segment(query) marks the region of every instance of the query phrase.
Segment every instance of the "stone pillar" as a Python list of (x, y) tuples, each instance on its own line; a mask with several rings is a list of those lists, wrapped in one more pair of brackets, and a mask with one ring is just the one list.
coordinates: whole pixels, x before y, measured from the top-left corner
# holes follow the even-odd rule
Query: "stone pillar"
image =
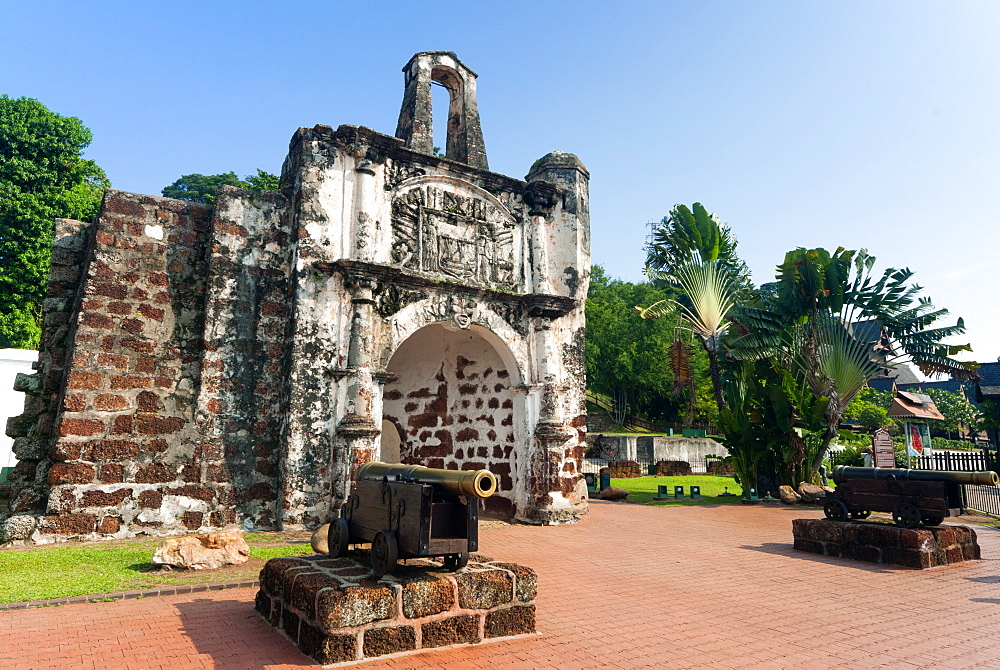
[(358, 466), (372, 460), (377, 451), (376, 439), (381, 430), (373, 415), (374, 401), (379, 390), (373, 375), (372, 363), (375, 340), (373, 317), (375, 301), (373, 295), (376, 284), (374, 279), (359, 277), (346, 277), (345, 282), (351, 294), (352, 310), (348, 355), (347, 408), (336, 428), (337, 436), (346, 441), (349, 471), (351, 481)]
[(374, 260), (375, 248), (375, 236), (374, 223), (376, 219), (375, 190), (375, 169), (372, 161), (364, 157), (358, 159), (355, 170), (357, 191), (355, 203), (356, 217), (354, 228), (354, 248), (352, 252), (354, 258), (361, 261), (370, 262)]

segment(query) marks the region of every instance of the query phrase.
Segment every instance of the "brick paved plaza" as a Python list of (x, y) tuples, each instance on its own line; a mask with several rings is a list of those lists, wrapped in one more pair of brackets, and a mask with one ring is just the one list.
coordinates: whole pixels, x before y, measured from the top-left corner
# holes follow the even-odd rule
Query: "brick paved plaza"
[[(791, 548), (791, 520), (821, 512), (739, 505), (663, 508), (596, 502), (584, 524), (560, 527), (511, 526), (481, 530), (481, 553), (534, 567), (539, 573), (538, 637), (420, 654), (362, 664), (366, 670), (386, 668), (439, 668), (451, 670), (502, 668), (925, 668), (1000, 668), (1000, 528), (978, 527), (984, 560), (925, 571), (879, 566), (797, 552)], [(316, 667), (253, 611), (254, 590), (247, 589), (0, 613), (0, 668), (267, 669)]]

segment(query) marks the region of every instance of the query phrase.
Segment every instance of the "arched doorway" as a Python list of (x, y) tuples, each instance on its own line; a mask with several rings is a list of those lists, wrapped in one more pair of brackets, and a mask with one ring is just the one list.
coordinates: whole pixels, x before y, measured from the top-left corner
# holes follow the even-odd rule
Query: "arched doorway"
[(385, 385), (383, 396), (383, 419), (392, 424), (400, 437), (399, 452), (401, 462), (440, 468), (468, 470), (486, 468), (498, 477), (498, 493), (485, 501), (486, 511), (509, 516), (515, 514), (514, 495), (518, 455), (515, 449), (515, 402), (511, 386), (521, 377), (511, 362), (513, 357), (500, 340), (489, 331), (477, 327), (462, 329), (435, 322), (415, 332), (402, 343), (389, 360), (388, 368), (397, 378)]

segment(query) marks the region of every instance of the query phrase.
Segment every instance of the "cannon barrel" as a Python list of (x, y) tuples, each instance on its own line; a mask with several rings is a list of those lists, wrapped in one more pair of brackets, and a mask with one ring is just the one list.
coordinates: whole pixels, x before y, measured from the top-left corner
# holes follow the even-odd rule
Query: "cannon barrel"
[(839, 465), (833, 469), (833, 479), (837, 484), (855, 479), (866, 479), (885, 480), (894, 479), (898, 481), (942, 481), (968, 485), (980, 485), (995, 486), (1000, 485), (1000, 476), (994, 471), (965, 472), (953, 471), (924, 470), (901, 468), (870, 468)]
[(450, 493), (486, 499), (495, 493), (497, 486), (496, 477), (487, 470), (466, 471), (439, 469), (416, 465), (392, 464), (377, 462), (369, 462), (359, 467), (356, 476), (358, 480), (380, 480), (384, 478), (394, 478), (399, 481), (427, 484)]

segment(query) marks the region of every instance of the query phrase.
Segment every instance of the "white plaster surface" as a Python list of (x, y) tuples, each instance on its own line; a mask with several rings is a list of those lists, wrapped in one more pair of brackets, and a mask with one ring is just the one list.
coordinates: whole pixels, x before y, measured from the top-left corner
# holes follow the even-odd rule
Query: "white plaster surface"
[[(0, 420), (4, 426), (8, 418), (19, 415), (23, 412), (25, 397), (24, 393), (12, 390), (17, 373), (32, 374), (31, 364), (37, 360), (38, 352), (33, 350), (13, 349), (0, 349)], [(12, 467), (17, 463), (11, 451), (13, 439), (0, 432), (0, 468)]]

